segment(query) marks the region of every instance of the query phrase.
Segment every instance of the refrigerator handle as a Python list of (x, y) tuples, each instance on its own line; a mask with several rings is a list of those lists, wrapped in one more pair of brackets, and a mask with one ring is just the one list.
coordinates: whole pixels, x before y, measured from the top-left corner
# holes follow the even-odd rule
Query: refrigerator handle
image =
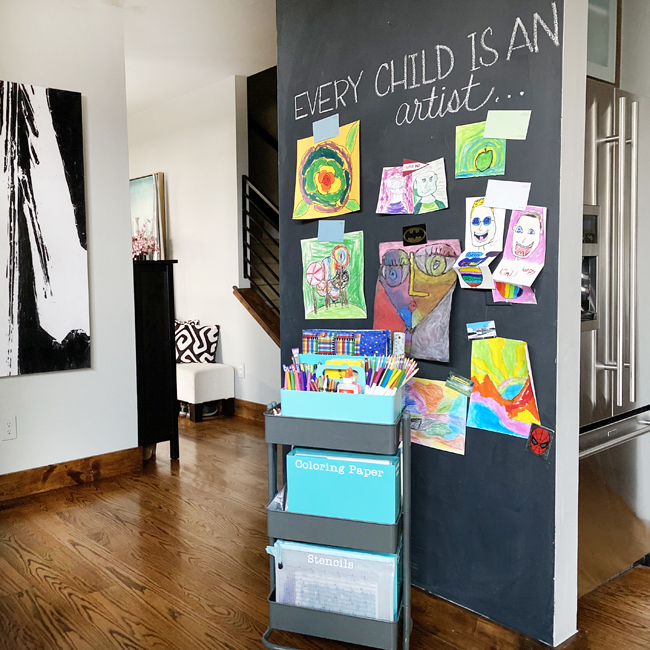
[(629, 304), (629, 352), (630, 356), (629, 363), (629, 402), (636, 403), (637, 355), (637, 255), (638, 237), (638, 148), (639, 126), (639, 101), (634, 101), (631, 105), (631, 181), (630, 234), (630, 252), (629, 257), (630, 265)]
[(619, 97), (618, 128), (618, 182), (617, 201), (618, 207), (617, 212), (617, 299), (618, 303), (617, 310), (616, 372), (616, 403), (618, 407), (623, 406), (624, 378), (624, 336), (625, 316), (624, 301), (625, 279), (624, 265), (625, 243), (625, 196), (626, 174), (626, 122), (627, 102), (626, 97)]

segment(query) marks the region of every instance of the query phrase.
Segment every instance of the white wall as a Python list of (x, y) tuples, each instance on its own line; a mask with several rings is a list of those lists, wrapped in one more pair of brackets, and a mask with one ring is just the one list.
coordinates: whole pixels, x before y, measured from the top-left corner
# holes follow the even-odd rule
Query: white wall
[[(179, 319), (199, 318), (203, 324), (220, 324), (221, 330), (218, 359), (229, 365), (245, 362), (246, 379), (236, 379), (236, 398), (264, 404), (279, 399), (280, 365), (280, 350), (232, 294), (232, 286), (239, 285), (240, 275), (239, 263), (240, 253), (239, 215), (240, 173), (246, 168), (240, 141), (238, 159), (237, 116), (245, 120), (245, 112), (235, 99), (242, 94), (240, 83), (235, 76), (129, 117), (129, 149), (131, 178), (163, 171), (166, 179), (168, 230), (171, 256), (179, 262), (175, 268), (176, 315)], [(242, 136), (241, 121), (238, 130)]]
[(554, 645), (559, 645), (574, 634), (577, 630), (578, 477), (580, 357), (580, 282), (582, 251), (582, 223), (585, 115), (586, 93), (587, 0), (567, 0), (565, 4), (564, 27), (561, 177), (558, 288), (558, 325), (556, 457), (556, 505)]
[(0, 418), (17, 416), (18, 440), (0, 442), (0, 474), (13, 472), (137, 446), (137, 422), (132, 265), (131, 261), (125, 85), (122, 17), (119, 9), (102, 4), (61, 0), (0, 0), (0, 79), (81, 92), (83, 101), (92, 359), (92, 369), (0, 378)]

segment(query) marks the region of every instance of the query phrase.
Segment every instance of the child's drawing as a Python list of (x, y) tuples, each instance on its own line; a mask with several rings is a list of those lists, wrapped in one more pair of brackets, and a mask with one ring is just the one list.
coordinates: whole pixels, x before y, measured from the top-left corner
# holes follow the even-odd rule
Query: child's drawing
[(403, 169), (400, 165), (399, 167), (384, 167), (382, 175), (378, 203), (376, 212), (379, 214), (413, 214), (413, 175), (403, 175)]
[(453, 269), (454, 264), (460, 253), (460, 241), (454, 240), (428, 241), (422, 245), (405, 247), (401, 241), (382, 243), (379, 247), (380, 266), (375, 297), (374, 320), (374, 329), (386, 329), (406, 333), (406, 354), (418, 359), (445, 362), (449, 361), (449, 323), (453, 293), (457, 277)]
[(360, 210), (360, 169), (359, 136), (360, 122), (356, 121), (340, 127), (338, 136), (315, 143), (313, 137), (301, 139), (297, 143), (297, 166), (294, 199), (293, 219), (312, 219), (337, 216)]
[(540, 422), (526, 342), (500, 338), (490, 338), (472, 341), (471, 378), (474, 382), (469, 408), (467, 426), (527, 438), (529, 433), (531, 424)]
[(485, 197), (466, 198), (466, 216), (465, 249), (486, 253), (493, 252), (497, 253), (503, 251), (503, 239), (506, 210), (484, 206)]
[(448, 208), (447, 185), (444, 157), (423, 165), (412, 174), (413, 179), (412, 183), (413, 187), (413, 213), (418, 214), (431, 212)]
[(455, 178), (467, 178), (471, 177), (504, 175), (506, 159), (506, 139), (484, 138), (485, 122), (456, 126), (456, 145)]
[(465, 453), (466, 424), (467, 408), (467, 397), (446, 386), (444, 381), (439, 381), (415, 378), (406, 387), (405, 409), (411, 413), (411, 439), (414, 443), (461, 455)]
[(363, 283), (364, 269), (363, 231), (345, 234), (343, 244), (320, 241), (316, 239), (302, 240), (301, 244), (303, 263), (303, 296), (306, 319), (358, 319), (367, 317), (366, 306)]
[(495, 281), (525, 287), (530, 287), (541, 271), (545, 262), (546, 238), (546, 207), (527, 206), (526, 210), (512, 212), (503, 258), (494, 273)]

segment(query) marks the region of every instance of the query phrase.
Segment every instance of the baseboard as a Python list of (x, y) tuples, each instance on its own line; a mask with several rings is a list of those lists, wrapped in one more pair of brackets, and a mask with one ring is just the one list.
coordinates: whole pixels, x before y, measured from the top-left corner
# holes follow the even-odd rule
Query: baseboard
[(0, 475), (0, 503), (33, 495), (52, 490), (81, 484), (90, 483), (97, 480), (136, 471), (142, 469), (142, 447), (129, 449), (18, 472)]
[(250, 402), (235, 398), (235, 416), (260, 422), (264, 422), (264, 413), (266, 409), (266, 405)]
[(419, 627), (425, 629), (427, 638), (439, 640), (444, 647), (459, 648), (472, 648), (472, 650), (536, 650), (587, 650), (587, 635), (581, 631), (554, 649), (550, 646), (513, 629), (505, 627), (478, 614), (427, 592), (418, 589), (419, 593), (415, 594), (413, 599), (414, 613), (413, 619), (417, 617)]

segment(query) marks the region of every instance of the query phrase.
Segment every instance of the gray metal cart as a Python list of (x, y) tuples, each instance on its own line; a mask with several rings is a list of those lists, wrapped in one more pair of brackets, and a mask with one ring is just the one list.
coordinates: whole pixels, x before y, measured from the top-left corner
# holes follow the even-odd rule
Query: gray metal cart
[[(271, 650), (295, 650), (270, 642), (270, 636), (274, 630), (281, 630), (386, 650), (398, 650), (402, 638), (401, 650), (409, 650), (412, 625), (411, 608), (410, 538), (411, 528), (411, 421), (409, 413), (404, 412), (393, 425), (384, 425), (299, 418), (265, 414), (265, 436), (268, 446), (269, 504), (267, 508), (267, 528), (271, 546), (277, 539), (394, 554), (402, 541), (402, 598), (397, 622), (388, 622), (275, 603), (275, 563), (272, 557), (270, 564), (269, 626), (262, 638), (263, 645)], [(403, 441), (402, 465), (403, 487), (401, 515), (395, 524), (381, 524), (292, 513), (285, 511), (283, 501), (278, 492), (278, 449), (287, 446), (388, 455), (396, 455), (400, 442), (400, 428)], [(286, 475), (283, 462), (283, 482)]]

